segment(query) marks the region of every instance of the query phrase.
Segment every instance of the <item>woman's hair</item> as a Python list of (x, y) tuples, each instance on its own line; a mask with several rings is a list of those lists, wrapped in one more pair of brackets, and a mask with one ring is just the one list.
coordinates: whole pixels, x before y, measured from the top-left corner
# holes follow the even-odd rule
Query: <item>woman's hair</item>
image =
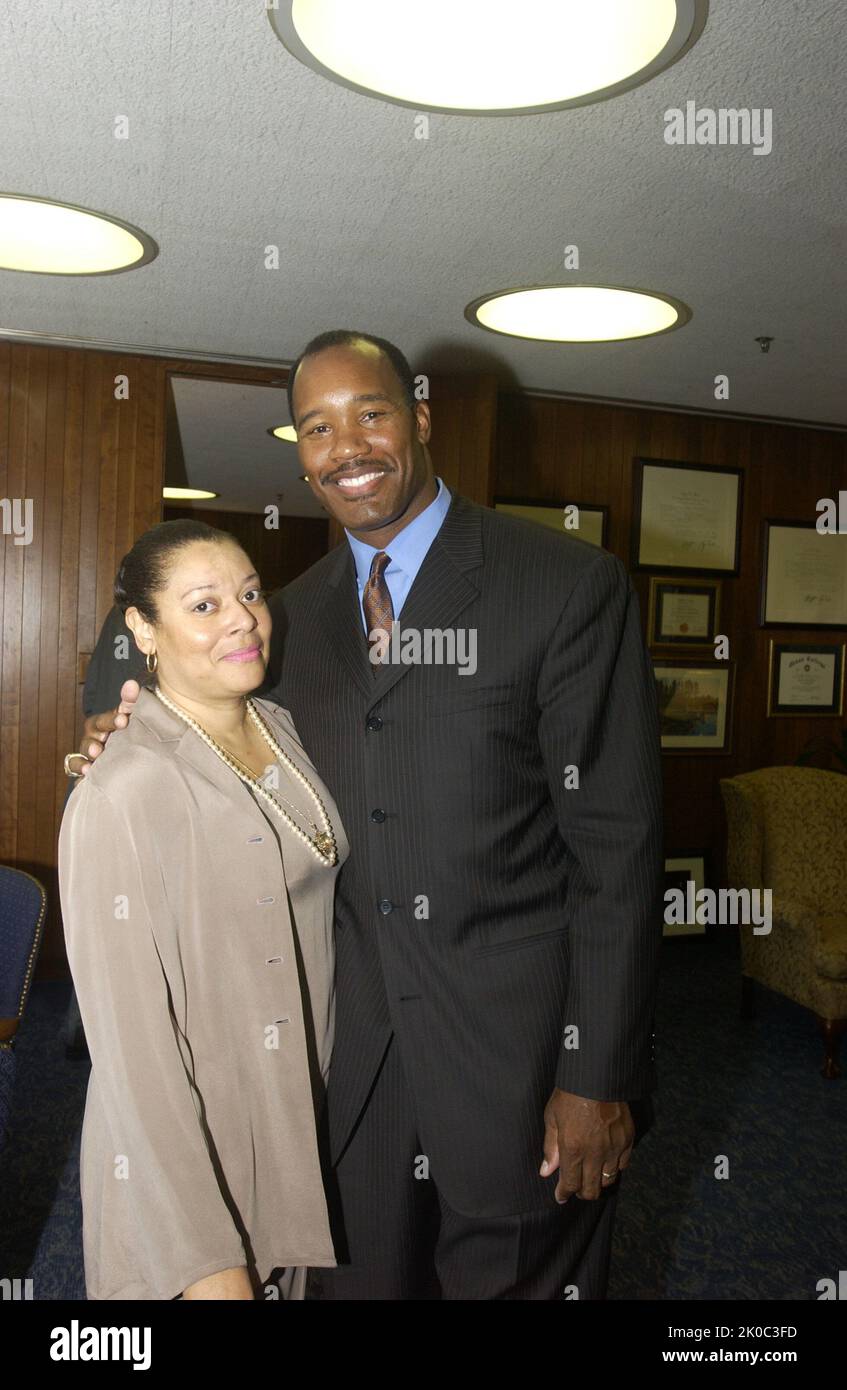
[(228, 532), (194, 519), (178, 519), (159, 523), (142, 534), (122, 560), (114, 585), (114, 600), (124, 615), (129, 607), (135, 607), (146, 621), (154, 624), (159, 620), (154, 596), (167, 585), (168, 574), (173, 557), (178, 550), (195, 541), (236, 542)]

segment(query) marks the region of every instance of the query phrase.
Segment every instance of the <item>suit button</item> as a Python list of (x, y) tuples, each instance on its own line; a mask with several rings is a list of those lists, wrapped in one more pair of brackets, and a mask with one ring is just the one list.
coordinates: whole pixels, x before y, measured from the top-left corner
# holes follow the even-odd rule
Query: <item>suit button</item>
[(381, 730), (383, 726), (383, 722), (382, 718), (376, 715), (368, 716), (366, 723), (366, 727), (369, 732), (376, 732)]
[(372, 822), (379, 823), (383, 823), (386, 818), (386, 813), (381, 809), (377, 808), (371, 812), (370, 818)]
[(384, 899), (378, 903), (379, 911), (384, 915), (388, 915), (393, 911), (394, 905), (390, 900)]

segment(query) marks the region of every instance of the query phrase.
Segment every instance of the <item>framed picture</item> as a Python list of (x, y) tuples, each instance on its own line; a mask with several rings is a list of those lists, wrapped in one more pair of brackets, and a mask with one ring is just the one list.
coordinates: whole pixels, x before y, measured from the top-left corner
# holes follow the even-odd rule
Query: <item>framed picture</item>
[(844, 709), (844, 686), (845, 644), (806, 644), (791, 642), (776, 642), (771, 638), (770, 645), (767, 713), (769, 717), (789, 716), (842, 716)]
[(765, 519), (763, 526), (763, 566), (761, 590), (760, 623), (766, 627), (791, 627), (798, 628), (847, 627), (847, 532), (837, 533), (818, 532), (814, 522)]
[(697, 665), (682, 661), (663, 660), (655, 658), (653, 663), (659, 709), (662, 751), (670, 753), (726, 753), (730, 751), (731, 700), (734, 681), (734, 662), (713, 662)]
[(581, 503), (574, 501), (565, 502), (494, 498), (494, 509), (546, 526), (562, 534), (570, 534), (599, 547), (604, 547), (606, 543), (608, 522), (608, 507), (604, 505)]
[(663, 936), (706, 936), (706, 925), (696, 921), (696, 894), (706, 886), (706, 859), (704, 853), (666, 857), (664, 867), (664, 891), (663, 895), (664, 913)]
[(716, 468), (687, 463), (637, 458), (633, 461), (633, 517), (630, 561), (635, 569), (682, 573), (693, 570), (717, 574), (737, 574), (739, 568), (740, 526), (743, 473), (741, 469)]
[(721, 581), (716, 579), (683, 579), (651, 576), (648, 609), (648, 645), (663, 647), (712, 647), (718, 630)]

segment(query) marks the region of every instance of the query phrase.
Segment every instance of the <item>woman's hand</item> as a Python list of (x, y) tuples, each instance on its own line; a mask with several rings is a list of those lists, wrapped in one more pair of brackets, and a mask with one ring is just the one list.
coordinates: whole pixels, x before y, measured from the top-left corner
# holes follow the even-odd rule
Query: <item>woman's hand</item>
[(247, 1269), (243, 1266), (217, 1272), (198, 1281), (186, 1288), (182, 1295), (183, 1300), (254, 1300), (254, 1293)]

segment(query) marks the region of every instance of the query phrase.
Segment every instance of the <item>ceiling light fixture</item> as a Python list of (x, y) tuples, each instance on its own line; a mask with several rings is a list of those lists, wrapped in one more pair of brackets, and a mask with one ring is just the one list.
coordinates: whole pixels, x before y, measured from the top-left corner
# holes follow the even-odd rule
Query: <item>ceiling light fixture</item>
[(213, 491), (183, 487), (164, 486), (162, 490), (162, 497), (167, 500), (206, 500), (215, 498), (221, 495)]
[(465, 317), (474, 325), (499, 334), (538, 341), (569, 343), (615, 342), (658, 335), (679, 328), (691, 318), (691, 310), (683, 302), (663, 293), (632, 288), (601, 285), (525, 287), (495, 292), (478, 297), (465, 310)]
[(87, 276), (111, 274), (137, 268), (158, 256), (158, 246), (146, 233), (126, 222), (101, 212), (37, 196), (0, 192), (0, 269), (42, 274)]
[(277, 0), (266, 9), (276, 36), (297, 59), (330, 80), (367, 95), (420, 110), (475, 115), (529, 114), (583, 105), (618, 95), (647, 81), (679, 59), (698, 40), (707, 20), (709, 0), (530, 0), (428, 0), (424, 6), (400, 0)]

